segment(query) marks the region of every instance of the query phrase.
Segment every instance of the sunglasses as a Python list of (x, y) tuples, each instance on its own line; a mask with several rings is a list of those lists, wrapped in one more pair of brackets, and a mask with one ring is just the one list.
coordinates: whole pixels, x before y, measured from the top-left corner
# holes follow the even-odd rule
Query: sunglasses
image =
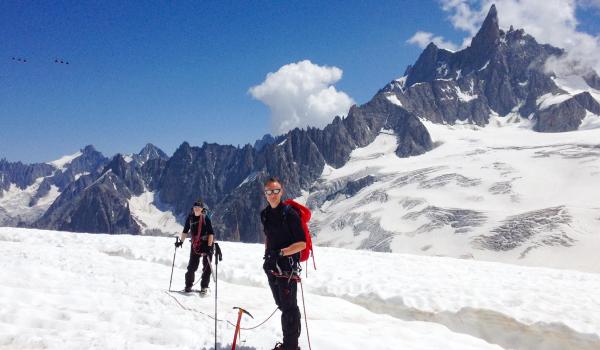
[(278, 194), (281, 192), (281, 189), (274, 189), (272, 190), (266, 190), (264, 191), (265, 195)]

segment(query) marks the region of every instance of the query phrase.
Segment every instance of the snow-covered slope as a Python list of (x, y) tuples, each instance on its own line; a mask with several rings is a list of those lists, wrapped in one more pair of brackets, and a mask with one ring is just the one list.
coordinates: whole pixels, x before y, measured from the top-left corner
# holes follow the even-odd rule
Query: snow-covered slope
[[(30, 223), (36, 220), (43, 215), (43, 214), (60, 194), (59, 189), (54, 185), (50, 185), (50, 190), (41, 198), (37, 198), (38, 192), (45, 177), (38, 177), (34, 183), (24, 189), (19, 188), (16, 184), (10, 184), (8, 191), (0, 191), (0, 222), (6, 224), (17, 224), (21, 222)], [(34, 202), (34, 198), (38, 199)]]
[(177, 219), (171, 210), (164, 205), (160, 203), (158, 196), (153, 192), (147, 190), (138, 196), (132, 196), (128, 201), (132, 216), (137, 223), (141, 228), (142, 234), (173, 234), (182, 232), (183, 226), (177, 222)]
[(60, 159), (49, 162), (47, 163), (54, 166), (55, 168), (64, 172), (66, 170), (66, 166), (68, 166), (72, 161), (81, 156), (82, 156), (83, 152), (79, 151), (74, 154), (61, 157)]
[[(576, 349), (580, 350), (597, 349), (600, 345), (600, 294), (591, 292), (600, 288), (600, 275), (573, 271), (536, 268), (456, 259), (381, 253), (316, 247), (318, 271), (311, 270), (303, 282), (311, 343), (314, 349)], [(174, 250), (171, 238), (118, 235), (94, 235), (0, 227), (0, 347), (10, 349), (210, 349), (214, 343), (214, 321), (207, 316), (214, 312), (214, 299), (166, 293)], [(275, 308), (261, 268), (263, 249), (261, 245), (222, 242), (223, 260), (219, 265), (219, 319), (235, 322), (234, 306), (246, 307), (256, 319), (244, 318), (242, 327), (251, 327), (266, 319)], [(281, 336), (279, 318), (277, 314), (257, 329), (242, 331), (243, 349), (270, 349)], [(187, 242), (177, 253), (173, 283), (174, 288), (182, 288), (189, 246)], [(229, 349), (234, 327), (224, 321), (218, 322), (219, 342)], [(308, 349), (305, 326), (303, 328), (300, 347)]]
[(579, 94), (583, 92), (588, 92), (600, 104), (600, 91), (593, 88), (588, 84), (582, 76), (578, 75), (569, 75), (567, 76), (559, 76), (553, 79), (557, 86), (568, 93), (571, 97), (572, 96)]
[(396, 136), (384, 130), (370, 146), (353, 151), (349, 162), (339, 169), (327, 167), (309, 194), (306, 202), (314, 208), (313, 231), (317, 233), (317, 242), (322, 245), (428, 255), (469, 258), (600, 272), (600, 201), (600, 128), (562, 133), (534, 133), (527, 122), (507, 123), (510, 119), (492, 117), (490, 124), (483, 128), (471, 125), (441, 125), (424, 121), (437, 147), (424, 155), (402, 159), (395, 156)]

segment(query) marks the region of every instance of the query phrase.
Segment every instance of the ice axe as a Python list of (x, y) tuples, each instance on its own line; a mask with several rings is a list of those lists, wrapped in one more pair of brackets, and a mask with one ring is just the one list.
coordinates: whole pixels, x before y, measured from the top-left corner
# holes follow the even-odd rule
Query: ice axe
[(253, 318), (253, 317), (249, 312), (244, 309), (240, 307), (233, 307), (233, 309), (238, 309), (238, 315), (234, 337), (233, 341), (232, 350), (236, 350), (236, 342), (238, 335), (240, 331), (240, 325), (242, 314), (246, 314)]

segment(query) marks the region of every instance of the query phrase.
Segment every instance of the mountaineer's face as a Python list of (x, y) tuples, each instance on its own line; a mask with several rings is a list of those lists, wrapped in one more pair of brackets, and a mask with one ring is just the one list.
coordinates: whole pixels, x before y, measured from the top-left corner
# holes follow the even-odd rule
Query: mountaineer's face
[(277, 207), (281, 201), (281, 198), (283, 194), (283, 189), (280, 183), (278, 182), (269, 182), (264, 188), (264, 193), (267, 200), (271, 206), (273, 208)]

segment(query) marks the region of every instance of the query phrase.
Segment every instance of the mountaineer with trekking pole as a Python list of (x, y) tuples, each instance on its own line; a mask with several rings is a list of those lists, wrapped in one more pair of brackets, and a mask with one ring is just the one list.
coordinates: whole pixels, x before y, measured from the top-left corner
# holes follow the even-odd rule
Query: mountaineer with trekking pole
[(187, 217), (183, 231), (180, 236), (180, 240), (175, 243), (176, 248), (182, 247), (183, 243), (187, 237), (189, 232), (191, 232), (191, 242), (190, 255), (185, 278), (185, 292), (192, 292), (195, 277), (195, 273), (198, 268), (201, 258), (203, 267), (200, 284), (200, 295), (203, 296), (207, 295), (212, 270), (211, 265), (214, 249), (213, 245), (214, 239), (214, 234), (211, 221), (204, 203), (200, 199), (193, 204), (192, 212)]

